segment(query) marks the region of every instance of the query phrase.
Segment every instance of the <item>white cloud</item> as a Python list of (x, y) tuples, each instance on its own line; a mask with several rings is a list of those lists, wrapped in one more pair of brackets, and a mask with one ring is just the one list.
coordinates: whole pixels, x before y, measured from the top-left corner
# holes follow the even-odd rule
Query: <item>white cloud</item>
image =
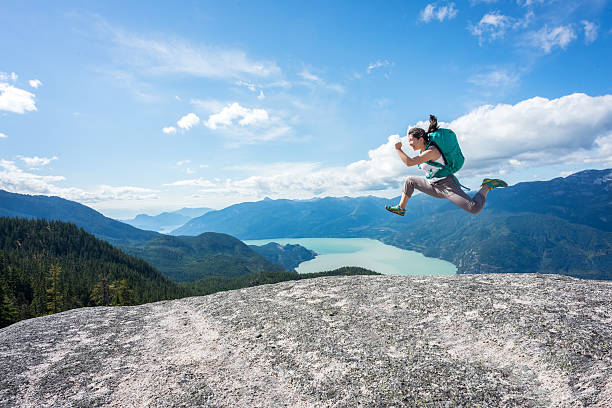
[(227, 127), (232, 125), (235, 119), (241, 118), (238, 122), (241, 126), (254, 125), (269, 121), (269, 116), (266, 110), (262, 109), (252, 109), (246, 108), (235, 102), (225, 107), (218, 113), (209, 116), (208, 120), (204, 123), (207, 127), (214, 130), (218, 128), (219, 125)]
[(257, 91), (256, 85), (250, 82), (249, 82), (241, 80), (237, 82), (238, 87), (239, 86), (243, 86), (249, 89), (250, 91), (255, 92)]
[(216, 185), (208, 180), (205, 180), (201, 178), (197, 178), (199, 179), (193, 179), (183, 180), (177, 181), (172, 183), (164, 184), (164, 186), (182, 186), (209, 187), (213, 187)]
[(420, 18), (422, 21), (427, 22), (431, 21), (434, 17), (435, 6), (431, 4), (428, 4), (425, 8), (425, 9), (421, 11)]
[(272, 88), (282, 88), (287, 89), (292, 87), (292, 83), (286, 80), (279, 80), (277, 81), (272, 82), (268, 84), (267, 83), (267, 87)]
[(290, 127), (282, 124), (275, 123), (274, 126), (269, 127), (266, 129), (257, 129), (256, 131), (246, 128), (233, 128), (227, 136), (229, 139), (226, 147), (231, 148), (238, 148), (245, 145), (251, 145), (260, 143), (264, 143), (280, 139), (291, 134), (292, 130)]
[(15, 113), (24, 113), (28, 111), (35, 111), (37, 110), (34, 99), (35, 95), (29, 92), (12, 86), (7, 83), (0, 83), (0, 110), (3, 110)]
[(186, 160), (179, 161), (175, 164), (178, 166), (182, 166), (182, 165), (191, 163), (191, 160), (188, 159)]
[(367, 72), (369, 74), (375, 69), (391, 65), (391, 64), (388, 60), (380, 61), (380, 60), (373, 63), (371, 63), (368, 65)]
[(503, 38), (507, 30), (513, 26), (513, 18), (503, 15), (498, 11), (494, 11), (483, 16), (477, 25), (473, 26), (470, 25), (468, 28), (472, 35), (479, 37), (479, 45), (483, 43), (485, 38), (489, 37), (489, 42), (499, 38)]
[(475, 75), (469, 78), (467, 82), (486, 88), (500, 90), (511, 88), (517, 84), (519, 80), (519, 75), (516, 71), (512, 72), (506, 69), (492, 69), (491, 71)]
[(322, 79), (318, 76), (304, 69), (303, 71), (299, 73), (300, 76), (305, 79), (314, 82), (322, 82)]
[(58, 190), (52, 183), (65, 180), (64, 176), (42, 176), (26, 172), (16, 166), (14, 162), (2, 159), (0, 159), (0, 188), (8, 191), (22, 193), (34, 193), (51, 195)]
[(188, 130), (192, 127), (199, 123), (200, 119), (198, 116), (193, 113), (188, 113), (190, 114), (183, 116), (178, 122), (177, 120), (177, 124), (181, 129)]
[(11, 80), (11, 81), (16, 82), (18, 78), (18, 75), (14, 72), (10, 73), (0, 72), (0, 82), (3, 82)]
[(90, 191), (72, 187), (67, 188), (58, 186), (54, 183), (65, 181), (65, 177), (61, 176), (43, 176), (22, 170), (12, 161), (0, 159), (0, 188), (12, 192), (24, 194), (35, 194), (59, 196), (63, 198), (80, 202), (89, 203), (111, 200), (125, 200), (125, 201), (158, 199), (157, 190), (130, 186), (120, 186), (116, 187), (112, 186), (104, 185), (99, 186)]
[(257, 100), (261, 100), (265, 99), (265, 95), (263, 91), (261, 89), (260, 92), (257, 98), (259, 99)]
[[(460, 173), (460, 177), (483, 177), (489, 174), (504, 174), (517, 167), (534, 168), (563, 163), (568, 165), (593, 164), (612, 166), (612, 95), (593, 97), (583, 94), (574, 94), (551, 100), (538, 97), (525, 100), (514, 105), (484, 105), (448, 123), (440, 124), (455, 130), (467, 162)], [(228, 180), (200, 191), (212, 196), (222, 194), (253, 198), (271, 197), (304, 198), (315, 196), (330, 196), (374, 194), (389, 191), (397, 195), (400, 184), (408, 174), (420, 175), (420, 171), (415, 168), (408, 168), (399, 160), (393, 146), (399, 140), (404, 141), (405, 151), (412, 156), (417, 155), (408, 147), (407, 136), (391, 135), (385, 143), (368, 152), (368, 158), (339, 167), (324, 167), (319, 163), (281, 163), (234, 167), (233, 170), (242, 170), (254, 175), (241, 180)], [(418, 126), (425, 127), (426, 123), (422, 122)]]
[(6, 135), (7, 134), (2, 133), (0, 133), (0, 139), (5, 138), (9, 137)]
[(93, 202), (115, 200), (121, 200), (125, 201), (159, 199), (158, 194), (159, 190), (145, 188), (132, 186), (114, 186), (102, 185), (92, 192), (84, 192), (81, 201), (88, 202)]
[(342, 85), (338, 84), (326, 84), (327, 88), (334, 91), (339, 93), (343, 93), (345, 92), (345, 88)]
[(221, 79), (239, 78), (245, 76), (267, 77), (280, 74), (282, 70), (272, 61), (261, 61), (253, 60), (240, 50), (204, 45), (195, 45), (181, 39), (167, 40), (156, 40), (147, 38), (113, 29), (114, 40), (119, 46), (119, 60), (135, 66), (150, 74), (158, 74), (179, 73), (201, 77)]
[(457, 133), (466, 158), (466, 170), (477, 171), (494, 167), (503, 167), (513, 160), (535, 167), (561, 162), (568, 160), (575, 163), (586, 160), (601, 161), (610, 160), (606, 155), (607, 141), (612, 135), (612, 95), (593, 97), (583, 94), (578, 93), (551, 100), (539, 97), (525, 100), (515, 105), (484, 105), (446, 125)]
[(516, 30), (528, 27), (534, 19), (535, 15), (533, 11), (529, 9), (523, 18), (516, 18), (502, 14), (498, 11), (492, 11), (484, 15), (476, 25), (469, 24), (468, 29), (472, 35), (478, 37), (480, 46), (486, 41), (491, 42), (499, 39), (503, 39), (508, 31), (512, 30)]
[(205, 111), (209, 113), (213, 113), (221, 111), (227, 104), (216, 100), (207, 100), (193, 99), (189, 102), (198, 110)]
[(343, 93), (346, 91), (342, 85), (331, 83), (329, 83), (319, 76), (313, 73), (306, 69), (303, 69), (298, 75), (307, 81), (301, 83), (309, 87), (317, 86), (331, 90), (339, 93)]
[(42, 85), (42, 82), (40, 80), (36, 79), (32, 80), (29, 80), (29, 85), (33, 88), (37, 89), (38, 87)]
[(313, 162), (277, 162), (273, 163), (238, 164), (225, 167), (222, 169), (237, 172), (243, 172), (251, 174), (255, 174), (268, 177), (283, 173), (294, 172), (306, 174), (310, 173), (321, 167), (321, 163)]
[(268, 142), (291, 134), (292, 128), (287, 126), (281, 118), (272, 115), (267, 111), (263, 109), (248, 108), (241, 106), (238, 102), (226, 103), (214, 100), (191, 100), (192, 105), (199, 110), (209, 112), (209, 118), (202, 123), (209, 128), (217, 131), (223, 134), (227, 139), (226, 147), (231, 148), (235, 148), (246, 145)]
[(542, 4), (549, 0), (517, 0), (517, 4), (524, 7), (528, 7), (533, 5), (537, 3)]
[(174, 134), (178, 131), (177, 130), (175, 127), (171, 126), (167, 127), (164, 127), (162, 130), (164, 134)]
[(97, 67), (93, 69), (100, 74), (111, 78), (115, 86), (119, 87), (131, 93), (132, 97), (139, 101), (146, 103), (152, 103), (162, 101), (163, 98), (157, 95), (153, 86), (148, 82), (142, 81), (132, 72), (120, 69), (109, 69)]
[(551, 52), (553, 48), (558, 47), (565, 50), (569, 44), (577, 37), (571, 24), (566, 26), (561, 26), (550, 29), (546, 26), (536, 32), (529, 33), (527, 37), (533, 46), (540, 48), (547, 54)]
[(429, 4), (421, 11), (420, 16), (420, 20), (426, 23), (428, 23), (434, 19), (436, 19), (441, 22), (447, 19), (449, 20), (454, 18), (458, 14), (458, 10), (455, 9), (455, 3), (448, 3), (447, 5), (441, 6), (436, 6), (433, 4)]
[(591, 44), (597, 39), (598, 35), (599, 26), (595, 23), (584, 20), (580, 22), (583, 24), (584, 28), (585, 42), (587, 44)]
[(48, 165), (51, 161), (56, 160), (59, 158), (56, 156), (49, 158), (40, 157), (36, 156), (32, 157), (26, 157), (18, 155), (20, 156), (16, 156), (21, 159), (27, 166), (32, 167), (36, 167)]

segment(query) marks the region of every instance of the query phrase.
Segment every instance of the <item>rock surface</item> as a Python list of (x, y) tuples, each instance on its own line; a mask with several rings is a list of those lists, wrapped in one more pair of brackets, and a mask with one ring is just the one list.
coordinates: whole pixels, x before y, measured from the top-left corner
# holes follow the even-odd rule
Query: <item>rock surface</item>
[(20, 322), (0, 330), (0, 407), (51, 407), (82, 406), (135, 407), (205, 406), (216, 407), (351, 407), (358, 406), (497, 407), (612, 407), (612, 282), (586, 281), (553, 275), (464, 275), (447, 277), (360, 276), (308, 279), (133, 307), (86, 308)]

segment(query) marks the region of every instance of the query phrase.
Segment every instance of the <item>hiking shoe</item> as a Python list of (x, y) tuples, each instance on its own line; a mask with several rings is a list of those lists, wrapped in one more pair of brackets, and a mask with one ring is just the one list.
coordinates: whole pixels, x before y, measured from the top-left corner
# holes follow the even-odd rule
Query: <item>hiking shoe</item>
[(397, 214), (401, 216), (404, 216), (405, 212), (405, 210), (400, 208), (399, 206), (387, 206), (389, 205), (385, 206), (385, 209), (393, 213)]
[(484, 180), (483, 178), (482, 186), (486, 186), (491, 190), (495, 188), (499, 188), (506, 187), (508, 186), (506, 182), (502, 180), (498, 179), (491, 179), (485, 178)]

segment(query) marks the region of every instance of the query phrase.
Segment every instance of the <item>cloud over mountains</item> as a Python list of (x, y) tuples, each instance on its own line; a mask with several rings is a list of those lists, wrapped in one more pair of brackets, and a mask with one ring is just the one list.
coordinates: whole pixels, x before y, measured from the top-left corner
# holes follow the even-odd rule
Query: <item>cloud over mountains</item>
[[(502, 174), (517, 167), (535, 167), (559, 163), (587, 163), (608, 167), (612, 167), (612, 95), (594, 96), (578, 93), (554, 99), (538, 97), (527, 99), (516, 104), (483, 105), (447, 123), (440, 118), (440, 126), (452, 128), (458, 136), (466, 161), (458, 176), (466, 177)], [(406, 136), (390, 135), (386, 142), (367, 152), (367, 158), (341, 166), (326, 166), (322, 163), (263, 163), (252, 165), (249, 171), (252, 175), (246, 178), (219, 180), (214, 182), (201, 178), (164, 183), (164, 186), (190, 188), (200, 197), (217, 196), (239, 197), (243, 200), (265, 197), (305, 198), (315, 196), (364, 195), (396, 190), (407, 175), (420, 175), (417, 168), (407, 168), (398, 158), (393, 145), (399, 140), (404, 142), (404, 151), (411, 156), (417, 155), (409, 147)], [(159, 190), (129, 186), (114, 187), (102, 185), (91, 191), (57, 186), (66, 179), (62, 176), (40, 175), (22, 170), (13, 161), (1, 160), (0, 165), (0, 188), (16, 192), (53, 195), (84, 202), (97, 202), (105, 200), (138, 200), (159, 198)], [(256, 120), (257, 116), (249, 117), (255, 110), (242, 109), (226, 111), (227, 118), (213, 119), (213, 123), (229, 123), (238, 118)], [(43, 165), (54, 159), (22, 158), (25, 163)], [(427, 122), (418, 122), (416, 126), (427, 128)]]
[[(480, 106), (467, 114), (448, 122), (439, 122), (444, 127), (449, 127), (457, 133), (467, 163), (459, 174), (467, 177), (492, 174), (502, 174), (515, 167), (535, 167), (559, 163), (591, 163), (612, 167), (612, 95), (595, 97), (577, 93), (555, 99), (531, 98), (512, 105), (504, 104)], [(391, 135), (385, 143), (368, 152), (368, 158), (340, 167), (325, 167), (319, 163), (293, 163), (282, 166), (271, 164), (276, 171), (273, 175), (263, 169), (269, 166), (261, 164), (260, 173), (241, 180), (227, 180), (225, 184), (212, 186), (202, 191), (253, 196), (287, 197), (291, 194), (301, 197), (316, 195), (362, 195), (399, 187), (403, 178), (410, 174), (419, 175), (419, 169), (407, 167), (399, 160), (393, 146), (399, 140), (404, 142), (404, 151), (411, 156), (418, 155), (409, 148), (407, 136)], [(427, 122), (420, 122), (415, 125), (427, 129)]]

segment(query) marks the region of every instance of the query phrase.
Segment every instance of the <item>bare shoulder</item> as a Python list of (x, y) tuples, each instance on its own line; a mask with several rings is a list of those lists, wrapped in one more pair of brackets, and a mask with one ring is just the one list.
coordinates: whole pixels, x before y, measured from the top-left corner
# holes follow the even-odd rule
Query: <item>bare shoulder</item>
[(423, 154), (419, 155), (425, 158), (427, 158), (427, 160), (437, 160), (440, 156), (441, 158), (441, 153), (438, 148), (434, 146), (431, 146), (421, 153)]
[(434, 145), (431, 145), (430, 147), (425, 150), (425, 152), (431, 151), (437, 154), (441, 154), (441, 153), (438, 148)]

